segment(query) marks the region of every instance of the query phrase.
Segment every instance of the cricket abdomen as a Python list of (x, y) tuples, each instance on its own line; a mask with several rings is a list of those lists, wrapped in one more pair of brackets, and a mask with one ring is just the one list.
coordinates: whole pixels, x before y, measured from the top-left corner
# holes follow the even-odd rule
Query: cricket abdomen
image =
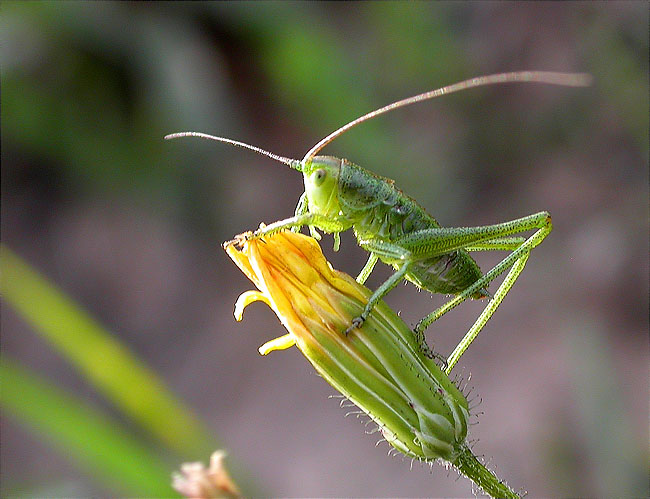
[[(431, 292), (443, 294), (458, 294), (469, 287), (482, 276), (481, 270), (467, 251), (460, 249), (447, 254), (416, 261), (411, 263), (406, 278), (418, 286)], [(470, 296), (476, 299), (487, 297), (487, 292), (484, 288)]]

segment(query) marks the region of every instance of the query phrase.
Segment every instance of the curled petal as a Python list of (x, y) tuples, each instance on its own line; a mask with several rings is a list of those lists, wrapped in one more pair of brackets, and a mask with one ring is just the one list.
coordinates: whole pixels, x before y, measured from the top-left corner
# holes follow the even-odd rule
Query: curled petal
[(277, 350), (283, 350), (294, 346), (296, 342), (294, 337), (290, 334), (287, 334), (269, 341), (262, 345), (258, 350), (261, 355), (266, 355), (272, 351)]
[(238, 298), (235, 304), (234, 317), (238, 322), (242, 320), (243, 316), (244, 309), (251, 303), (257, 301), (261, 301), (271, 306), (269, 299), (262, 293), (258, 291), (253, 290), (249, 290), (241, 294)]

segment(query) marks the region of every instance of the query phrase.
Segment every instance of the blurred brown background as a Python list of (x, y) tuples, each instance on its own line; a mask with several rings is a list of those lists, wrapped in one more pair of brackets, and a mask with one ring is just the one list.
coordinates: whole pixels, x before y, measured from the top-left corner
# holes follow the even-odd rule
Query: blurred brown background
[[(236, 297), (251, 286), (222, 252), (220, 243), (238, 233), (291, 215), (303, 187), (299, 173), (247, 151), (196, 139), (161, 140), (166, 133), (191, 129), (231, 137), (298, 159), (319, 139), (355, 117), (398, 99), (474, 76), (521, 69), (590, 72), (596, 82), (588, 89), (519, 84), (473, 90), (402, 109), (356, 128), (324, 150), (391, 178), (445, 226), (488, 225), (547, 209), (553, 215), (554, 231), (533, 253), (520, 280), (459, 364), (481, 399), (479, 423), (469, 430), (476, 449), (513, 488), (526, 488), (532, 496), (644, 496), (648, 494), (648, 10), (647, 2), (583, 3), (76, 3), (2, 2), (2, 240), (72, 296), (160, 374), (172, 389), (209, 425), (231, 455), (270, 496), (470, 496), (471, 485), (438, 465), (430, 469), (386, 456), (387, 449), (327, 397), (334, 392), (294, 349), (260, 358), (256, 347), (284, 332), (268, 307), (250, 306), (241, 324), (231, 316)], [(58, 487), (82, 496), (107, 492), (13, 419), (2, 418), (2, 488), (7, 493), (28, 485), (46, 495)], [(2, 352), (101, 407), (103, 400), (11, 310), (2, 306)], [(428, 337), (442, 353), (449, 354), (485, 304), (468, 302), (429, 329)], [(412, 325), (444, 300), (402, 285), (386, 301)], [(356, 276), (366, 257), (347, 233), (338, 254), (331, 253), (331, 236), (322, 243), (334, 266)], [(498, 255), (477, 255), (484, 271), (497, 262)], [(375, 288), (389, 271), (382, 267), (367, 283)]]

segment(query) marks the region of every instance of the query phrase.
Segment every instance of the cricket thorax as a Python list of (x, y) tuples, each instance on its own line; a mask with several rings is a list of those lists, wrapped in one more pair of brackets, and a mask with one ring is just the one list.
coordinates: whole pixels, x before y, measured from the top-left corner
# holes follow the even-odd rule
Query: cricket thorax
[(388, 241), (394, 241), (404, 235), (420, 230), (439, 226), (436, 220), (432, 217), (414, 200), (397, 188), (392, 180), (376, 175), (343, 159), (338, 181), (339, 189), (339, 201), (342, 213), (353, 221), (356, 234), (360, 239), (380, 239)]
[[(418, 231), (439, 228), (438, 222), (423, 209), (419, 204), (396, 187), (392, 180), (373, 174), (343, 159), (338, 180), (340, 210), (352, 222), (357, 239), (367, 241), (380, 240), (397, 244), (403, 236), (411, 236)], [(480, 278), (482, 274), (478, 266), (465, 250), (456, 250), (446, 254), (417, 259), (411, 263), (406, 278), (418, 286), (433, 292), (445, 294), (457, 294)], [(381, 260), (390, 265), (401, 265), (401, 261), (379, 255)], [(476, 298), (483, 296), (482, 292), (472, 296)]]

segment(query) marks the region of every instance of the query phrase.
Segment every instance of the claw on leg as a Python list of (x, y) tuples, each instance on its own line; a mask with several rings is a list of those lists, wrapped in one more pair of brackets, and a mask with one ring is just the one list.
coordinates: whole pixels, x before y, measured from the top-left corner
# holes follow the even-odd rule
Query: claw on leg
[(254, 238), (254, 232), (248, 231), (237, 235), (231, 240), (227, 241), (222, 244), (223, 248), (225, 249), (231, 246), (236, 245), (241, 248), (245, 242)]
[(448, 366), (447, 358), (443, 355), (432, 350), (430, 355), (434, 360), (439, 362), (442, 370), (446, 370)]
[(359, 316), (352, 319), (352, 324), (345, 330), (344, 335), (347, 336), (352, 331), (357, 328), (363, 327), (362, 326), (366, 319), (361, 316)]
[(237, 242), (236, 238), (231, 240), (229, 240), (222, 243), (222, 247), (225, 249), (236, 244)]
[(446, 357), (441, 354), (437, 352), (427, 344), (426, 339), (423, 332), (418, 329), (419, 323), (413, 331), (414, 335), (419, 346), (420, 351), (428, 358), (436, 361), (440, 364), (443, 370), (447, 368), (447, 361)]

